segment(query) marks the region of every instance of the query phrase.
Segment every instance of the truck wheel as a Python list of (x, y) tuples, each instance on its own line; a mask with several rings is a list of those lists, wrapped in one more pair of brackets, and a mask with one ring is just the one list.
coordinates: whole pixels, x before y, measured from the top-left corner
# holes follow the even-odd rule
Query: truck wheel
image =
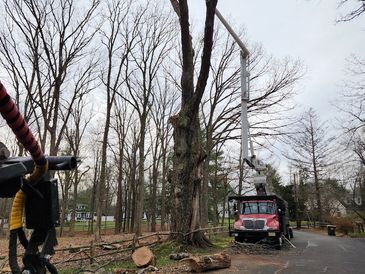
[(278, 238), (277, 236), (275, 248), (278, 250), (281, 250), (283, 243), (282, 238), (280, 235)]
[(294, 237), (293, 230), (290, 226), (289, 229), (289, 233), (290, 239), (293, 239)]

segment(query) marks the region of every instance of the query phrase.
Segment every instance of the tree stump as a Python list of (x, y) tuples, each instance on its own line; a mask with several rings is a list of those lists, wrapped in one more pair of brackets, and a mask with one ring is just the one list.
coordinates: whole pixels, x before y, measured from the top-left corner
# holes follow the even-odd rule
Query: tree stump
[(190, 257), (182, 260), (188, 262), (190, 267), (190, 271), (193, 272), (203, 272), (216, 269), (229, 268), (231, 265), (231, 259), (229, 255), (224, 253), (218, 253), (220, 254), (207, 255), (196, 257)]
[(132, 259), (136, 266), (140, 268), (143, 267), (145, 267), (151, 265), (155, 265), (155, 257), (151, 250), (147, 247), (142, 247), (135, 250), (132, 255)]

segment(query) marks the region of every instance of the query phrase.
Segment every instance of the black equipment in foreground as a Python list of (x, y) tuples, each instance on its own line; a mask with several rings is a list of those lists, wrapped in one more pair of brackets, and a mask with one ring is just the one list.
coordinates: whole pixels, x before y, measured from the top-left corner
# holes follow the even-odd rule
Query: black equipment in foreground
[[(9, 197), (13, 197), (20, 188), (27, 192), (24, 188), (30, 188), (30, 191), (33, 190), (32, 186), (29, 186), (27, 182), (23, 180), (24, 175), (32, 173), (34, 169), (34, 160), (30, 157), (9, 157), (0, 161), (0, 197), (5, 198)], [(72, 156), (46, 156), (48, 163), (48, 171), (67, 170), (71, 170), (76, 168), (77, 164), (77, 158)]]
[[(59, 225), (59, 203), (57, 179), (51, 178), (48, 172), (43, 175), (38, 182), (34, 185), (23, 176), (32, 173), (35, 167), (33, 159), (29, 157), (11, 157), (4, 159), (0, 159), (0, 197), (5, 198), (10, 198), (15, 196), (21, 189), (26, 196), (25, 205), (26, 227), (34, 230), (28, 242), (22, 227), (10, 230), (9, 251), (9, 265), (13, 274), (45, 274), (47, 269), (51, 274), (56, 274), (57, 270), (50, 262), (51, 255), (54, 255), (54, 247), (57, 243), (55, 227)], [(76, 157), (70, 156), (64, 156), (60, 157), (54, 156), (46, 156), (49, 171), (64, 170), (71, 170), (76, 168), (78, 161)], [(21, 269), (17, 262), (17, 237), (25, 249), (23, 260), (24, 267)], [(39, 246), (43, 247), (39, 251)]]

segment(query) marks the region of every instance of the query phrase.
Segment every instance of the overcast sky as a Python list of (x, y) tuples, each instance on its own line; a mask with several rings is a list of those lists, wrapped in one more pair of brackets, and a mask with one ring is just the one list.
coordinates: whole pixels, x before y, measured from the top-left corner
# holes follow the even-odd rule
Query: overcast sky
[[(218, 0), (218, 8), (225, 18), (229, 21), (233, 28), (238, 29), (242, 26), (246, 29), (248, 39), (250, 43), (260, 42), (268, 53), (276, 57), (282, 57), (289, 56), (294, 59), (301, 59), (307, 70), (305, 78), (301, 83), (296, 101), (305, 108), (314, 107), (323, 119), (330, 120), (334, 117), (335, 111), (330, 102), (338, 95), (345, 77), (346, 61), (352, 53), (365, 57), (365, 16), (348, 23), (335, 23), (344, 10), (338, 8), (338, 0)], [(190, 0), (191, 20), (196, 21), (203, 20), (205, 9), (205, 0)]]
[[(305, 77), (297, 88), (298, 94), (296, 101), (300, 107), (298, 113), (311, 107), (317, 111), (321, 119), (333, 122), (338, 113), (333, 105), (334, 99), (339, 99), (343, 82), (346, 78), (347, 61), (352, 53), (365, 58), (365, 16), (346, 23), (335, 23), (346, 10), (338, 7), (338, 0), (218, 0), (218, 8), (234, 29), (245, 28), (247, 35), (246, 39), (252, 44), (257, 42), (261, 43), (266, 51), (276, 57), (284, 57), (288, 56), (302, 61), (307, 71)], [(203, 22), (205, 10), (205, 0), (189, 0), (192, 22)], [(289, 172), (287, 162), (284, 158), (278, 157), (274, 164), (279, 169), (282, 176), (287, 177)], [(355, 5), (357, 0), (352, 0)]]

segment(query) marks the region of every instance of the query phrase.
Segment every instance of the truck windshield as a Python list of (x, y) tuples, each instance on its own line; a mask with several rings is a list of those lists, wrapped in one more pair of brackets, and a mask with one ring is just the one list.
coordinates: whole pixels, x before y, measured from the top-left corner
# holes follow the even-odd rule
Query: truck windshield
[(272, 202), (244, 202), (243, 205), (242, 210), (242, 214), (275, 214), (275, 204)]

